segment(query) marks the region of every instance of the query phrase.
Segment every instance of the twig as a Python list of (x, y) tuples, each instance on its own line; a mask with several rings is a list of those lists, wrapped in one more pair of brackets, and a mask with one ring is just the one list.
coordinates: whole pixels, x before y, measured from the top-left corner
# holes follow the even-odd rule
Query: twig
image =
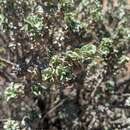
[(125, 97), (130, 97), (130, 93), (121, 93), (123, 94), (119, 93), (114, 93), (114, 96)]
[(95, 97), (94, 96), (96, 92), (98, 87), (99, 87), (103, 80), (103, 76), (98, 82), (93, 91), (91, 94), (91, 97)]
[(4, 122), (8, 120), (9, 119), (0, 119), (0, 122)]
[(6, 79), (6, 80), (10, 82), (11, 81), (16, 80), (16, 77), (5, 71), (1, 70), (0, 71), (0, 75)]
[(12, 66), (16, 66), (16, 64), (3, 58), (1, 57), (0, 56), (0, 61)]
[(89, 130), (93, 128), (94, 122), (95, 124), (96, 118), (94, 114), (93, 117), (91, 121), (88, 126), (88, 128)]
[(67, 101), (67, 98), (64, 99), (55, 106), (48, 111), (44, 116), (43, 118), (44, 118), (48, 115), (52, 113), (54, 111), (59, 107), (62, 105), (63, 105), (64, 102)]

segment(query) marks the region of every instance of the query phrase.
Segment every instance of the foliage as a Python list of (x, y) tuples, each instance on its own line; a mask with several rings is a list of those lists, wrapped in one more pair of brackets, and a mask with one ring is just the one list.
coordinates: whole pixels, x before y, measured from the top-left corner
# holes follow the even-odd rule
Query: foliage
[(4, 127), (4, 129), (7, 130), (20, 130), (19, 124), (20, 123), (14, 120), (9, 119), (5, 122)]
[(6, 100), (9, 101), (9, 100), (15, 98), (13, 99), (18, 98), (18, 95), (24, 95), (24, 88), (23, 84), (17, 83), (12, 83), (14, 82), (10, 83), (10, 85), (6, 88), (5, 92)]
[[(116, 123), (113, 125), (112, 121), (118, 119), (117, 109), (112, 107), (114, 100), (119, 96), (120, 92), (126, 92), (126, 89), (129, 84), (125, 83), (120, 83), (119, 79), (123, 74), (125, 67), (125, 63), (129, 61), (127, 54), (130, 48), (129, 43), (130, 38), (129, 23), (129, 16), (122, 1), (119, 1), (119, 7), (114, 7), (111, 2), (108, 5), (108, 10), (103, 13), (102, 6), (102, 2), (98, 0), (83, 0), (79, 1), (75, 0), (48, 0), (43, 1), (31, 0), (0, 0), (0, 39), (1, 37), (0, 51), (1, 57), (2, 57), (8, 60), (0, 61), (0, 74), (8, 79), (5, 91), (5, 100), (14, 110), (11, 109), (11, 116), (4, 125), (4, 130), (18, 130), (23, 120), (26, 127), (32, 129), (43, 129), (47, 130), (52, 129), (61, 130), (66, 128), (66, 130), (73, 129), (81, 130), (106, 129), (116, 129)], [(41, 116), (36, 116), (35, 119), (23, 119), (23, 117), (27, 117), (30, 111)], [(19, 100), (18, 104), (12, 103), (11, 100)], [(128, 97), (125, 105), (130, 103)], [(127, 98), (123, 98), (121, 102), (125, 100)], [(13, 114), (15, 110), (19, 111)], [(36, 127), (33, 126), (34, 123)]]
[(43, 27), (43, 21), (41, 17), (37, 16), (33, 16), (35, 15), (31, 16), (28, 16), (25, 20), (25, 26), (24, 27), (25, 31), (31, 33), (29, 35), (33, 37), (35, 37), (42, 31)]

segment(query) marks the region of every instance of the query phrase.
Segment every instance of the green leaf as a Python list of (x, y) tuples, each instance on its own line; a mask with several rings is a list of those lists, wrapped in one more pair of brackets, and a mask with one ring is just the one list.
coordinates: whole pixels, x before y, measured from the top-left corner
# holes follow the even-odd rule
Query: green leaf
[(81, 28), (82, 30), (83, 26), (81, 22), (75, 18), (75, 14), (73, 13), (67, 13), (65, 16), (65, 20), (68, 26), (71, 30), (75, 32), (79, 32), (80, 30)]
[(80, 51), (82, 55), (83, 54), (86, 58), (86, 56), (91, 56), (95, 54), (96, 52), (96, 46), (92, 44), (86, 44), (88, 45), (83, 45), (85, 46), (81, 47)]
[(4, 127), (3, 125), (4, 129), (5, 130), (20, 130), (20, 123), (18, 121), (14, 120), (13, 120), (9, 118), (5, 123), (4, 121)]
[(107, 55), (111, 52), (112, 46), (112, 40), (109, 38), (103, 38), (99, 47), (99, 51), (101, 55)]
[(119, 59), (118, 63), (120, 64), (124, 64), (130, 60), (130, 58), (127, 56), (126, 55), (122, 55)]
[(17, 83), (11, 82), (9, 86), (6, 88), (5, 93), (6, 100), (9, 101), (11, 99), (17, 98), (19, 94), (20, 95), (23, 95), (24, 93), (24, 85), (20, 83)]
[(68, 77), (66, 76), (69, 76), (70, 72), (69, 68), (61, 65), (57, 66), (57, 67), (55, 71), (56, 75), (61, 79), (59, 80), (62, 80)]
[(68, 51), (66, 54), (66, 58), (68, 58), (72, 60), (80, 60), (82, 58), (80, 54), (74, 51)]
[(25, 30), (30, 32), (34, 30), (35, 31), (41, 31), (43, 27), (43, 21), (42, 17), (40, 17), (36, 15), (33, 16), (32, 15), (28, 16), (24, 21), (25, 21), (25, 28), (24, 26)]
[(32, 91), (35, 96), (41, 95), (41, 87), (38, 85), (33, 85), (32, 87)]
[(54, 72), (53, 68), (49, 67), (50, 68), (45, 68), (47, 69), (43, 70), (42, 75), (43, 80), (48, 80), (52, 79)]
[(4, 15), (2, 14), (0, 14), (0, 26), (3, 24), (4, 20)]
[(52, 57), (50, 63), (51, 63), (55, 66), (59, 65), (61, 62), (61, 60), (59, 56), (56, 55)]
[(106, 83), (107, 90), (110, 90), (108, 91), (113, 92), (114, 91), (115, 83), (113, 80), (108, 80)]

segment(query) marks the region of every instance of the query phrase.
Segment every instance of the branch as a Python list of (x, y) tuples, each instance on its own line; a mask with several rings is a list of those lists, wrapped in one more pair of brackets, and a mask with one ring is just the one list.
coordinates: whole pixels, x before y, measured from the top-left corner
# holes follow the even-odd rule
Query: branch
[(98, 87), (99, 87), (103, 80), (103, 76), (102, 79), (101, 77), (94, 89), (92, 93), (91, 92), (91, 97), (95, 97), (94, 96), (96, 92)]
[(0, 62), (5, 62), (3, 63), (13, 66), (15, 66), (18, 65), (14, 63), (5, 59), (1, 57), (0, 58)]
[(54, 111), (59, 107), (64, 104), (65, 101), (67, 101), (67, 98), (64, 99), (60, 101), (62, 102), (60, 102), (55, 106), (48, 111), (44, 116), (43, 118), (44, 118), (50, 114)]

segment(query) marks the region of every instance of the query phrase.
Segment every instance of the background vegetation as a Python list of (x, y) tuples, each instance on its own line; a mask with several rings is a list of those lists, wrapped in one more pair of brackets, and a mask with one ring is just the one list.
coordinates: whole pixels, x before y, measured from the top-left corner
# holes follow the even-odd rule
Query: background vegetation
[(129, 111), (130, 103), (130, 77), (128, 65), (126, 69), (126, 64), (129, 60), (129, 42), (130, 38), (129, 21), (129, 13), (125, 7), (126, 3), (122, 0), (118, 1), (118, 5), (115, 5), (111, 2), (108, 3), (108, 9), (104, 11), (102, 1), (96, 0), (29, 0), (0, 0), (0, 84), (0, 114), (1, 130), (34, 130), (38, 129), (49, 130), (128, 130), (130, 126), (130, 115)]

